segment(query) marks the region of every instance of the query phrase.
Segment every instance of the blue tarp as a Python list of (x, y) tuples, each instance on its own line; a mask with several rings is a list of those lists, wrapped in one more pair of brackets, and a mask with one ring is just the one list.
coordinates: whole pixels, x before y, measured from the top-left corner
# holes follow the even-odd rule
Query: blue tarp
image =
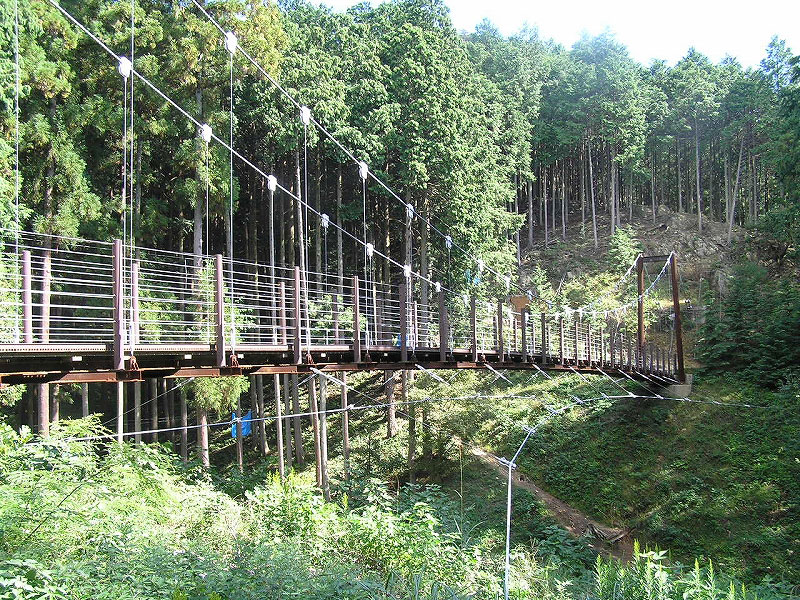
[[(252, 430), (252, 411), (248, 411), (242, 418), (242, 436), (245, 437), (251, 434)], [(232, 427), (232, 437), (235, 438), (237, 437), (237, 424), (233, 422)], [(233, 413), (231, 418), (233, 421), (236, 417), (235, 413)]]

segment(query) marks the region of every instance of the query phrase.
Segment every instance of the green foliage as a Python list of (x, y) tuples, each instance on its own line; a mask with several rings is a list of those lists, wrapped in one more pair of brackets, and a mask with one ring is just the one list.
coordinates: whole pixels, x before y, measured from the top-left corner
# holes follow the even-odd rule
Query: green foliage
[(752, 263), (746, 263), (738, 267), (729, 281), (729, 289), (723, 297), (710, 299), (706, 307), (706, 321), (700, 343), (701, 356), (709, 370), (717, 372), (725, 370), (737, 371), (774, 386), (786, 376), (786, 369), (800, 364), (800, 329), (796, 326), (800, 319), (800, 286), (789, 278), (775, 278), (764, 268)]
[(617, 271), (621, 274), (624, 273), (642, 251), (641, 243), (636, 239), (634, 229), (630, 226), (617, 227), (615, 232), (611, 237), (609, 241), (609, 248), (606, 256), (610, 271)]
[(224, 414), (235, 408), (238, 398), (249, 390), (250, 382), (249, 378), (242, 376), (236, 377), (220, 377), (196, 378), (190, 385), (194, 391), (193, 406), (220, 414)]

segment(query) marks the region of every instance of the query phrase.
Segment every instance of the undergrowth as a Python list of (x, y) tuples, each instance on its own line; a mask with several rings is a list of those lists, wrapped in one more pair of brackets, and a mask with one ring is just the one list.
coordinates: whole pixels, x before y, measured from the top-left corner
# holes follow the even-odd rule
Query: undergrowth
[[(482, 536), (462, 505), (436, 486), (400, 486), (399, 494), (381, 481), (362, 479), (346, 494), (339, 492), (334, 502), (325, 502), (306, 474), (291, 474), (284, 484), (272, 476), (235, 497), (216, 488), (213, 479), (199, 468), (185, 468), (163, 447), (69, 442), (64, 438), (100, 431), (96, 420), (62, 421), (48, 442), (0, 426), (0, 598), (230, 600), (265, 598), (381, 598), (426, 599), (460, 598), (495, 599), (501, 594), (503, 554), (495, 549), (496, 541)], [(512, 556), (512, 597), (520, 599), (623, 598), (683, 599), (755, 598), (754, 590), (731, 587), (706, 564), (687, 571), (665, 563), (660, 555), (643, 552), (627, 567), (602, 558), (572, 577), (547, 557), (547, 547), (517, 543)]]

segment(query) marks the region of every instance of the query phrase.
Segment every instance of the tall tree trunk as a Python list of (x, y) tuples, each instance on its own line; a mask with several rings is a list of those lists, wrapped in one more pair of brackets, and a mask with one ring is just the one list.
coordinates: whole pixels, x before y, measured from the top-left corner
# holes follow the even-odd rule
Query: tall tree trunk
[(344, 477), (345, 481), (349, 481), (350, 475), (350, 453), (349, 430), (349, 408), (348, 399), (347, 376), (347, 372), (340, 372), (340, 379), (344, 385), (341, 388), (342, 425), (343, 447), (342, 451), (344, 467)]
[(695, 124), (694, 131), (695, 135), (696, 173), (696, 184), (698, 221), (698, 231), (702, 233), (702, 193), (700, 169), (699, 133), (698, 128), (698, 121), (695, 116)]
[[(284, 422), (285, 460), (287, 468), (291, 468), (293, 464), (293, 456), (297, 454), (296, 446), (293, 454), (293, 442), (291, 432), (292, 428), (291, 418), (285, 415)], [(283, 389), (284, 405), (286, 415), (291, 415), (293, 411), (292, 412), (291, 398), (288, 374), (283, 374), (281, 380)]]
[[(202, 180), (201, 171), (199, 168), (195, 174), (198, 192), (193, 212), (193, 243), (194, 265), (195, 269), (199, 271), (202, 267), (202, 261), (204, 234), (204, 225), (203, 220), (205, 209), (205, 193), (206, 185)], [(197, 89), (195, 93), (198, 107), (198, 113), (202, 121), (204, 112), (203, 106), (203, 89)], [(205, 151), (202, 140), (199, 140), (198, 145), (201, 153)]]
[[(243, 421), (238, 421), (236, 424), (236, 443), (237, 463), (240, 473), (243, 473)], [(235, 420), (242, 419), (243, 415), (241, 400), (241, 394), (237, 395), (236, 404)]]
[(202, 466), (207, 468), (210, 467), (209, 448), (208, 416), (207, 411), (203, 408), (198, 408), (197, 411), (198, 432), (199, 452), (199, 456)]
[(180, 394), (181, 427), (180, 435), (181, 439), (181, 455), (184, 464), (188, 463), (188, 421), (187, 392), (184, 384), (179, 390)]
[(416, 467), (416, 412), (415, 405), (411, 404), (407, 404), (408, 399), (409, 376), (408, 371), (404, 370), (401, 373), (401, 396), (403, 405), (407, 407), (408, 411), (408, 455), (409, 483), (414, 484), (416, 481), (416, 475), (415, 471)]
[(730, 202), (730, 207), (728, 213), (728, 221), (727, 244), (730, 245), (732, 238), (732, 232), (735, 215), (735, 211), (739, 190), (740, 177), (742, 164), (744, 140), (744, 134), (742, 134), (738, 159), (736, 176), (734, 190)]
[(327, 407), (327, 378), (319, 376), (320, 393), (319, 402), (319, 417), (320, 439), (320, 458), (323, 495), (326, 501), (330, 501), (330, 489), (328, 472)]
[(593, 234), (594, 247), (597, 249), (598, 245), (596, 210), (594, 184), (591, 147), (591, 141), (587, 139), (588, 166), (590, 197)]
[(534, 242), (534, 231), (533, 188), (533, 182), (529, 180), (527, 184), (528, 213), (528, 247), (532, 249)]
[(302, 433), (301, 418), (298, 416), (300, 412), (299, 391), (299, 383), (297, 374), (291, 374), (291, 388), (292, 404), (291, 409), (294, 414), (293, 422), (295, 454), (299, 466), (304, 466), (305, 462), (305, 457), (302, 439)]
[(89, 413), (88, 397), (89, 393), (88, 383), (81, 383), (81, 413), (83, 418), (88, 417)]
[(681, 155), (680, 152), (681, 146), (680, 139), (676, 139), (676, 151), (677, 173), (677, 181), (678, 203), (678, 213), (683, 213), (682, 183)]
[(390, 439), (396, 436), (398, 431), (396, 416), (395, 391), (396, 382), (395, 371), (384, 371), (384, 392), (388, 406), (387, 417), (387, 438)]
[(316, 481), (317, 485), (321, 490), (323, 482), (322, 477), (321, 445), (319, 421), (319, 411), (317, 391), (317, 379), (313, 376), (308, 383), (309, 409), (311, 415), (315, 454), (315, 463)]

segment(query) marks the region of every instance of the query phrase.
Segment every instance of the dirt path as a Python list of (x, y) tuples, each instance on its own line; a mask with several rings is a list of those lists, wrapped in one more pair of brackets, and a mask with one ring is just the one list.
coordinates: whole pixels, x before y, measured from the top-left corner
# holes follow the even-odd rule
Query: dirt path
[[(612, 556), (626, 562), (633, 556), (633, 539), (629, 531), (611, 527), (594, 521), (578, 510), (543, 490), (531, 481), (520, 475), (519, 471), (515, 471), (512, 476), (513, 486), (529, 491), (545, 504), (558, 522), (576, 538), (586, 536), (589, 542), (594, 549), (602, 554)], [(472, 453), (484, 464), (500, 475), (503, 479), (507, 478), (507, 469), (499, 464), (484, 451), (473, 447)]]

